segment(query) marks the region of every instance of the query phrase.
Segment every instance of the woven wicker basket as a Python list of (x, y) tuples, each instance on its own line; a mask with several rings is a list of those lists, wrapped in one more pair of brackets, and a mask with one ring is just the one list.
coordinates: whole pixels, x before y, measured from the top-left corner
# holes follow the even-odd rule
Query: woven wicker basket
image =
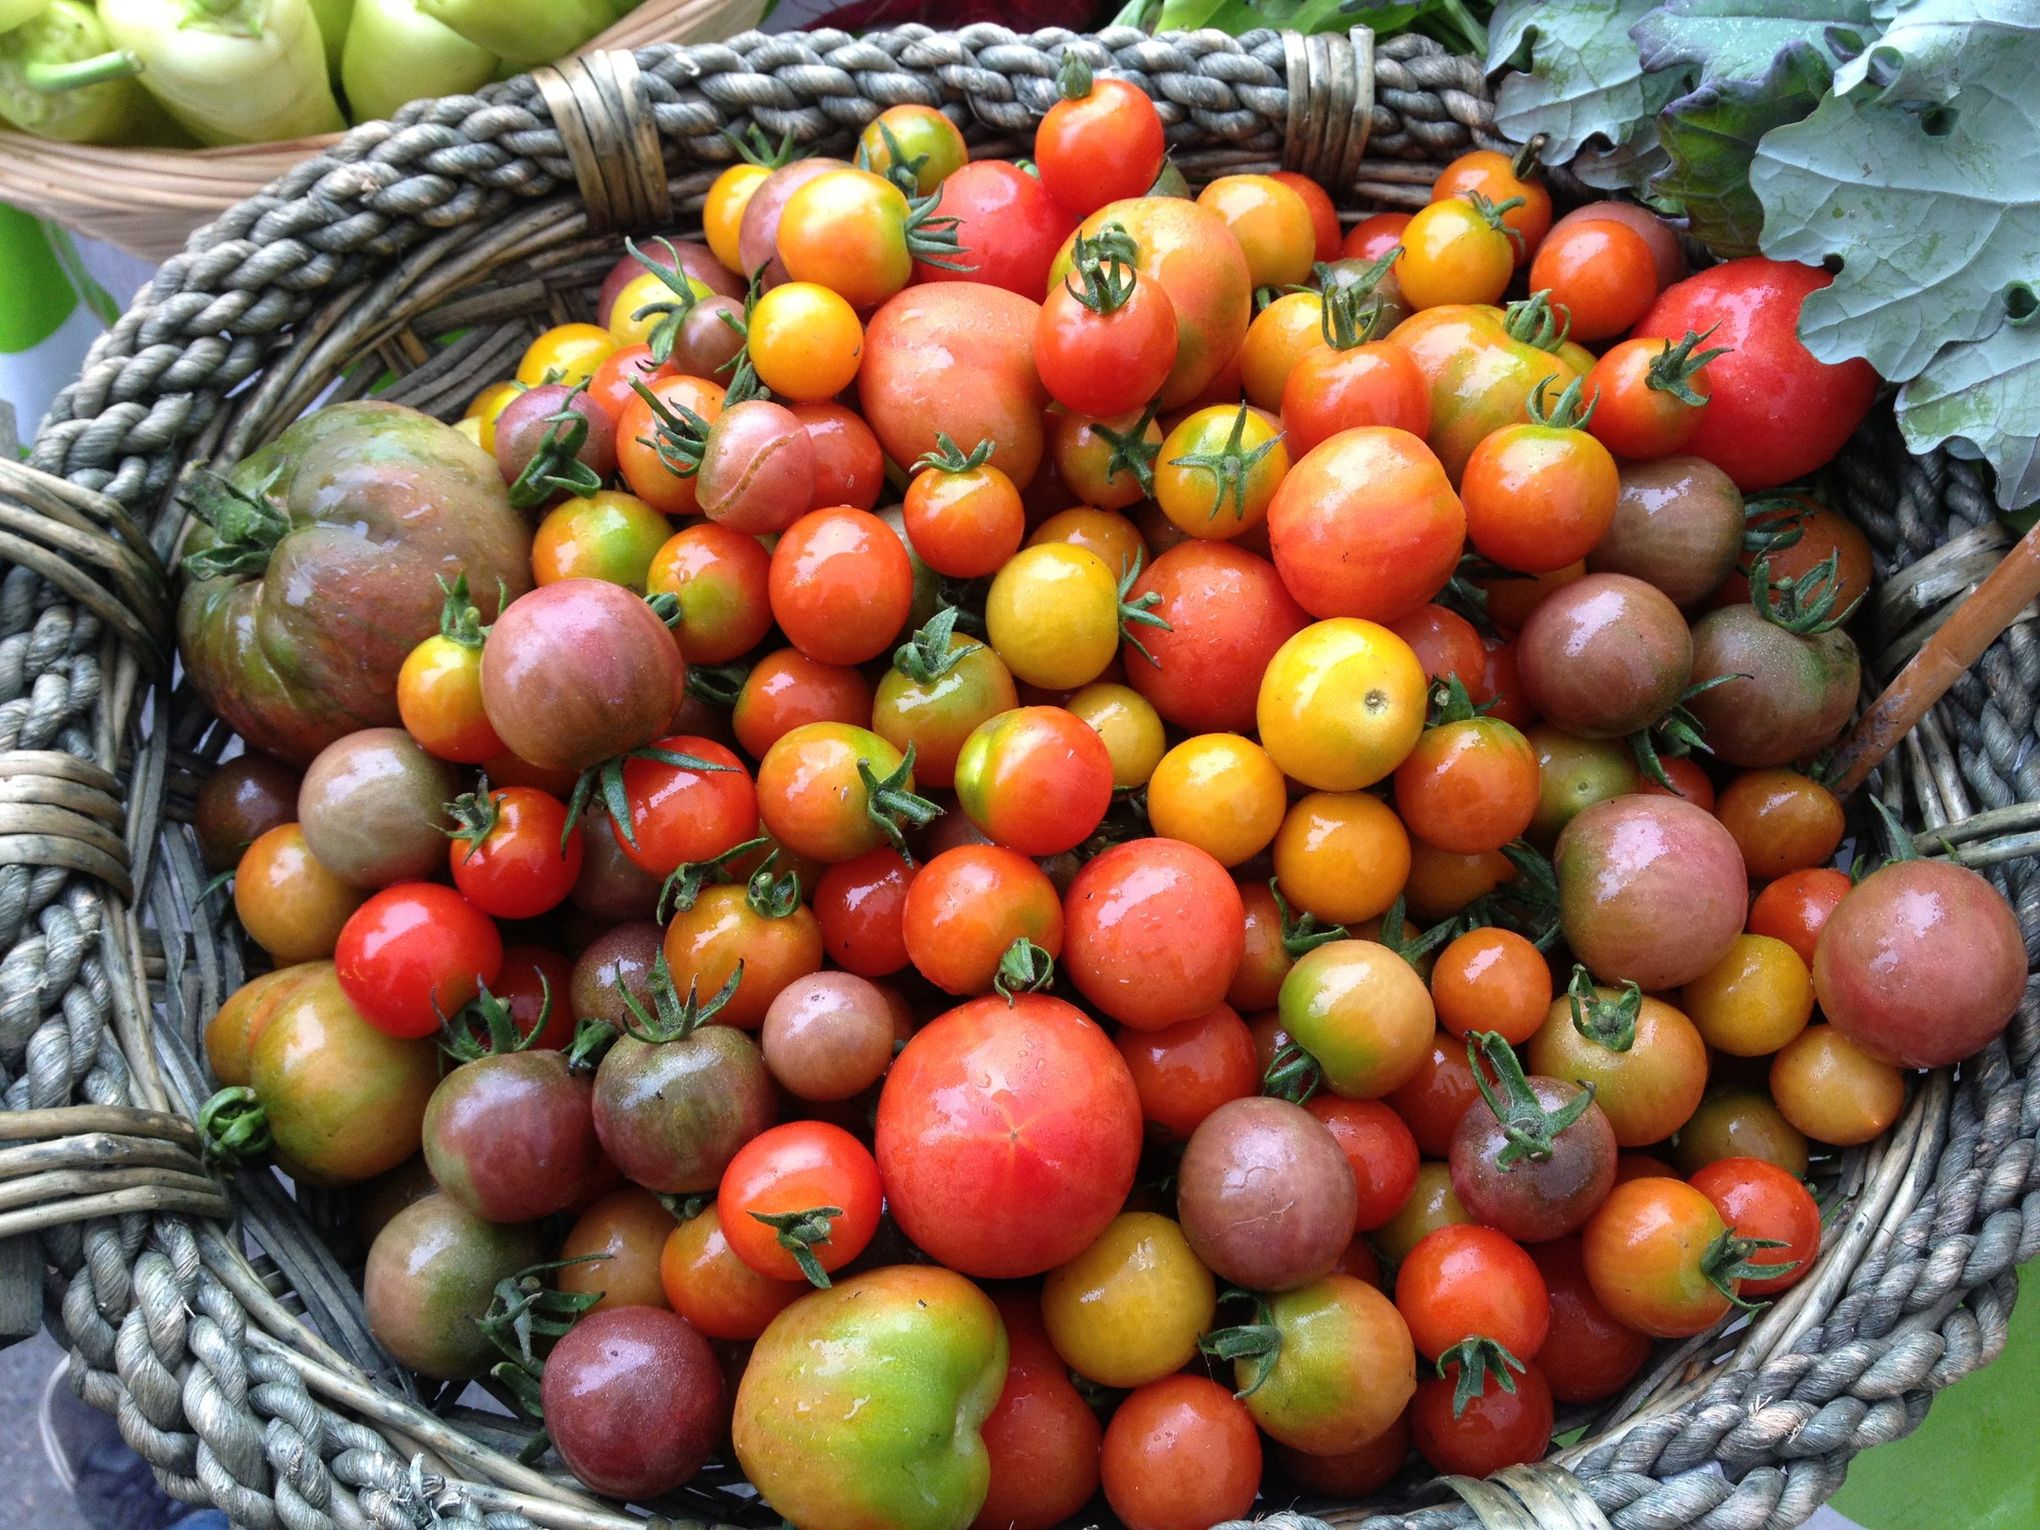
[[(339, 143), (338, 134), (213, 149), (165, 149), (56, 142), (0, 130), (0, 202), (7, 202), (153, 261), (163, 261), (183, 248), (190, 235), (304, 160)], [(766, 0), (642, 0), (638, 7), (589, 43), (585, 51), (631, 49), (657, 43), (699, 43), (723, 39), (757, 24)]]
[[(509, 1419), (427, 1408), (372, 1343), (342, 1263), (314, 1231), (325, 1208), (257, 1172), (221, 1184), (201, 1169), (189, 1115), (209, 1090), (194, 1051), (197, 1028), (242, 976), (238, 946), (209, 905), (187, 813), (193, 790), (225, 732), (173, 678), (169, 571), (182, 520), (166, 493), (188, 460), (234, 461), (323, 396), (360, 395), (389, 367), (402, 374), (392, 396), (450, 418), (540, 327), (576, 311), (611, 260), (605, 225), (683, 220), (730, 149), (720, 130), (754, 120), (770, 135), (836, 145), (885, 103), (940, 102), (982, 143), (1025, 133), (1051, 100), (1059, 54), (1071, 47), (1153, 92), (1187, 172), (1281, 160), (1324, 177), (1355, 207), (1419, 201), (1439, 162), (1492, 136), (1480, 67), (1412, 39), (1035, 34), (982, 27), (959, 33), (744, 35), (725, 45), (595, 55), (561, 73), (430, 103), (350, 134), (208, 228), (104, 339), (35, 442), (31, 467), (0, 463), (0, 1132), (0, 1333), (52, 1326), (70, 1347), (73, 1378), (181, 1498), (216, 1503), (251, 1527), (417, 1526), (442, 1518), (603, 1530), (634, 1523), (562, 1479), (519, 1464)], [(1676, 1347), (1548, 1463), (1483, 1482), (1404, 1480), (1379, 1509), (1303, 1504), (1304, 1512), (1373, 1529), (1793, 1526), (1836, 1490), (1852, 1454), (1915, 1428), (1935, 1391), (1991, 1360), (2004, 1342), (2017, 1262), (2040, 1248), (2034, 1147), (2040, 1131), (2040, 1004), (2030, 997), (2005, 1039), (1958, 1070), (1921, 1077), (1897, 1129), (1840, 1163), (1845, 1210), (1813, 1274), (1750, 1326)], [(2030, 943), (2040, 937), (2040, 883), (2016, 863), (2040, 824), (2040, 760), (2033, 749), (2040, 666), (2031, 626), (2015, 626), (1886, 763), (1879, 790), (1915, 824), (2007, 875)], [(1907, 458), (1887, 419), (1866, 429), (1834, 474), (1884, 566), (1873, 661), (1888, 670), (1996, 562), (2006, 543), (1973, 467), (1941, 457)], [(710, 1521), (756, 1513), (713, 1472), (660, 1511)]]

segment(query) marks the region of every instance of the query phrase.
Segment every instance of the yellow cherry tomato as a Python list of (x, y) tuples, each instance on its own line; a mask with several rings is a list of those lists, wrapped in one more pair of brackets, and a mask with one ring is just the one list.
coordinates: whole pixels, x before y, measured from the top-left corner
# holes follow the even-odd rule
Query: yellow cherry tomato
[[(667, 317), (666, 307), (683, 301), (660, 272), (646, 271), (627, 282), (620, 290), (610, 310), (609, 331), (620, 347), (648, 342), (653, 330)], [(712, 295), (711, 290), (703, 283), (683, 273), (679, 278), (695, 302)]]
[(571, 387), (592, 378), (598, 367), (622, 345), (609, 331), (589, 323), (569, 323), (552, 327), (535, 338), (521, 358), (515, 372), (516, 381), (528, 388), (556, 382)]
[(1393, 266), (1403, 295), (1411, 307), (1419, 310), (1451, 304), (1493, 304), (1500, 299), (1515, 271), (1517, 245), (1491, 205), (1466, 194), (1430, 204), (1413, 215), (1401, 236), (1403, 252)]
[(535, 581), (541, 585), (571, 578), (592, 578), (618, 584), (643, 594), (650, 564), (673, 530), (666, 517), (632, 494), (603, 490), (589, 496), (569, 498), (548, 511), (533, 537), (532, 564)]
[(1122, 604), (1118, 578), (1098, 555), (1065, 542), (1021, 548), (995, 575), (987, 597), (985, 617), (989, 642), (1017, 679), (1050, 691), (1067, 691), (1083, 686), (1100, 676), (1120, 648)]
[(1414, 748), (1425, 722), (1428, 683), (1421, 665), (1407, 643), (1383, 626), (1359, 618), (1334, 618), (1303, 628), (1279, 648), (1263, 674), (1257, 702), (1257, 722), (1262, 745), (1287, 776), (1322, 791), (1353, 791), (1386, 778)]
[(719, 174), (707, 192), (702, 211), (705, 240), (718, 261), (728, 269), (742, 273), (739, 239), (743, 217), (752, 196), (772, 172), (767, 166), (744, 162), (729, 167)]
[(811, 282), (787, 282), (760, 295), (749, 318), (749, 355), (761, 381), (775, 393), (799, 402), (821, 401), (835, 396), (855, 378), (862, 358), (863, 328), (850, 304), (838, 294)]
[(1276, 878), (1284, 897), (1296, 908), (1333, 923), (1352, 924), (1383, 914), (1402, 891), (1411, 866), (1411, 842), (1400, 820), (1380, 798), (1359, 792), (1310, 793), (1291, 806), (1275, 838), (1273, 855)]
[(1069, 543), (1094, 552), (1117, 574), (1123, 577), (1128, 570), (1148, 561), (1148, 549), (1137, 526), (1124, 515), (1116, 511), (1080, 505), (1057, 513), (1041, 523), (1027, 539), (1028, 546), (1052, 543)]
[(1221, 177), (1209, 183), (1197, 197), (1197, 203), (1217, 215), (1241, 246), (1255, 287), (1296, 285), (1310, 278), (1316, 247), (1315, 226), (1308, 207), (1298, 192), (1265, 174), (1240, 174)]
[(1148, 814), (1154, 834), (1193, 844), (1230, 868), (1251, 858), (1272, 843), (1284, 820), (1287, 803), (1286, 783), (1280, 770), (1260, 745), (1236, 734), (1216, 733), (1187, 738), (1163, 756), (1148, 782)]
[(1050, 1340), (1060, 1357), (1083, 1377), (1108, 1387), (1132, 1388), (1174, 1373), (1195, 1357), (1198, 1338), (1213, 1320), (1217, 1293), (1213, 1276), (1197, 1258), (1176, 1221), (1155, 1213), (1129, 1212), (1116, 1217), (1088, 1250), (1046, 1275), (1040, 1304)]
[(1719, 1051), (1742, 1057), (1765, 1056), (1779, 1051), (1807, 1028), (1816, 1001), (1808, 968), (1794, 949), (1780, 939), (1747, 933), (1739, 937), (1715, 967), (1683, 986), (1683, 1006), (1707, 1043)]
[(1809, 1027), (1777, 1053), (1772, 1061), (1769, 1078), (1771, 1095), (1788, 1123), (1810, 1138), (1841, 1148), (1871, 1142), (1889, 1128), (1904, 1109), (1906, 1090), (1904, 1075), (1898, 1068), (1870, 1056), (1826, 1023)]
[(1171, 524), (1189, 536), (1209, 540), (1231, 539), (1261, 524), (1291, 461), (1276, 419), (1245, 404), (1208, 406), (1185, 417), (1166, 435), (1155, 468), (1154, 497)]
[(1278, 411), (1288, 376), (1304, 355), (1325, 345), (1322, 330), (1324, 307), (1321, 293), (1306, 291), (1285, 294), (1262, 310), (1252, 321), (1240, 354), (1241, 381), (1248, 402), (1263, 410)]
[(1110, 683), (1093, 683), (1082, 688), (1064, 703), (1067, 710), (1088, 724), (1104, 741), (1113, 766), (1115, 788), (1128, 790), (1148, 783), (1167, 746), (1163, 722), (1149, 700), (1128, 686)]
[(493, 455), (496, 421), (510, 402), (527, 390), (517, 381), (503, 380), (488, 385), (477, 394), (467, 407), (463, 418), (475, 420), (479, 428), (477, 441), (483, 450)]
[(908, 103), (889, 107), (865, 127), (859, 138), (855, 158), (857, 167), (892, 180), (896, 166), (911, 167), (917, 195), (924, 196), (936, 191), (944, 180), (968, 161), (968, 151), (962, 133), (941, 111), (929, 106)]

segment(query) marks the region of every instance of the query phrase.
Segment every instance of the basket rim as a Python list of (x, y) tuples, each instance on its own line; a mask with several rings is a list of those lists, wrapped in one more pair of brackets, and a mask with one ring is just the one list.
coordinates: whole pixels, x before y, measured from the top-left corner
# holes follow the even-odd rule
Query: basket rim
[[(363, 247), (370, 253), (350, 261), (351, 252), (321, 247), (316, 216), (338, 221), (347, 206), (372, 207), (377, 194), (404, 183), (391, 179), (390, 163), (400, 149), (428, 163), (464, 152), (463, 126), (484, 118), (490, 127), (509, 124), (486, 142), (518, 163), (526, 177), (518, 194), (543, 182), (553, 188), (549, 200), (524, 202), (525, 217), (551, 220), (562, 244), (579, 231), (557, 215), (574, 204), (572, 170), (556, 139), (546, 143), (546, 101), (528, 81), (491, 89), (481, 96), (408, 108), (395, 125), (358, 129), (315, 163), (293, 172), (264, 194), (203, 233), (95, 352), (82, 383), (64, 397), (63, 416), (38, 437), (36, 462), (45, 466), (64, 466), (72, 470), (68, 482), (38, 475), (24, 482), (0, 479), (0, 490), (79, 536), (96, 536), (119, 552), (108, 560), (132, 583), (123, 593), (129, 607), (144, 610), (140, 626), (149, 634), (167, 631), (153, 600), (168, 601), (162, 561), (174, 541), (176, 516), (160, 514), (146, 535), (127, 517), (152, 501), (162, 500), (175, 468), (175, 460), (196, 443), (237, 457), (259, 433), (253, 424), (266, 410), (274, 414), (297, 396), (279, 384), (272, 370), (280, 356), (255, 342), (246, 343), (229, 318), (223, 331), (203, 328), (219, 322), (209, 307), (249, 292), (235, 276), (252, 271), (262, 280), (254, 289), (266, 302), (279, 287), (288, 288), (274, 268), (284, 250), (317, 266), (326, 290), (335, 294), (328, 307), (359, 303), (376, 270), (401, 272), (405, 280), (429, 284), (445, 276), (438, 263), (446, 258), (447, 241), (458, 241), (462, 230), (490, 223), (507, 257), (525, 252), (516, 242), (518, 219), (491, 219), (501, 202), (481, 193), (440, 203), (432, 211), (447, 226), (437, 235), (388, 248), (377, 246), (371, 235)], [(1730, 1432), (1724, 1409), (1732, 1409), (1745, 1429), (1760, 1427), (1768, 1389), (1785, 1380), (1787, 1394), (1806, 1380), (1820, 1357), (1795, 1348), (1833, 1315), (1833, 1305), (1865, 1269), (1884, 1275), (1895, 1252), (1902, 1250), (1906, 1221), (1934, 1186), (1950, 1144), (1964, 1134), (1974, 1150), (1984, 1111), (1976, 1108), (1976, 1121), (1962, 1115), (1964, 1092), (1975, 1081), (1966, 1077), (1960, 1090), (1944, 1072), (1917, 1090), (1901, 1136), (1865, 1159), (1863, 1205), (1839, 1247), (1850, 1246), (1856, 1256), (1838, 1277), (1832, 1265), (1821, 1278), (1794, 1289), (1805, 1295), (1788, 1301), (1752, 1331), (1736, 1351), (1745, 1366), (1731, 1366), (1731, 1376), (1739, 1373), (1752, 1382), (1724, 1395), (1720, 1370), (1711, 1371), (1674, 1393), (1682, 1419), (1705, 1414), (1716, 1440)], [(836, 71), (853, 82), (866, 78), (881, 65), (907, 70), (920, 53), (941, 54), (942, 39), (970, 38), (947, 64), (938, 58), (924, 78), (960, 80), (958, 95), (976, 104), (973, 90), (991, 91), (990, 106), (1009, 115), (1029, 109), (1025, 90), (1054, 69), (1050, 61), (1061, 46), (1097, 47), (1110, 60), (1133, 59), (1136, 76), (1147, 82), (1149, 69), (1166, 89), (1171, 80), (1187, 95), (1198, 95), (1215, 75), (1199, 68), (1207, 59), (1221, 59), (1220, 71), (1243, 72), (1241, 60), (1263, 63), (1273, 73), (1276, 59), (1293, 82), (1296, 68), (1287, 44), (1273, 33), (1218, 39), (1217, 34), (1196, 34), (1207, 41), (1209, 52), (1181, 54), (1173, 75), (1155, 61), (1176, 39), (1148, 39), (1131, 33), (1123, 42), (1080, 40), (1067, 32), (1021, 39), (998, 28), (969, 28), (964, 34), (937, 34), (925, 28), (882, 34), (877, 42), (839, 33), (782, 34), (757, 40), (753, 52), (773, 60), (783, 55), (785, 75), (758, 69), (756, 76), (782, 86), (795, 69), (807, 69), (817, 60), (847, 59)], [(241, 1303), (254, 1328), (243, 1328), (251, 1355), (266, 1360), (270, 1385), (287, 1388), (289, 1382), (275, 1378), (292, 1371), (300, 1392), (334, 1400), (365, 1413), (413, 1444), (423, 1423), (408, 1404), (376, 1402), (360, 1395), (359, 1370), (313, 1334), (310, 1343), (327, 1349), (308, 1360), (260, 1331), (284, 1309), (252, 1292), (253, 1272), (232, 1268), (237, 1257), (217, 1235), (187, 1221), (192, 1210), (173, 1203), (157, 1218), (157, 1235), (173, 1242), (165, 1223), (194, 1239), (189, 1281), (202, 1270)], [(58, 866), (109, 884), (102, 898), (110, 945), (124, 949), (128, 996), (113, 1003), (119, 1050), (135, 1076), (122, 1087), (141, 1099), (167, 1107), (173, 1090), (154, 1074), (160, 1065), (175, 1075), (178, 1059), (159, 1057), (148, 1039), (148, 995), (139, 988), (145, 965), (137, 910), (127, 906), (124, 889), (99, 866), (45, 859), (38, 864)], [(61, 760), (91, 757), (102, 767), (116, 761), (137, 709), (147, 696), (159, 723), (170, 719), (166, 695), (160, 687), (150, 694), (148, 682), (160, 673), (164, 655), (159, 638), (153, 652), (133, 632), (103, 646), (115, 650), (109, 668), (114, 682), (91, 704), (95, 735), (89, 744), (44, 750)], [(1994, 1260), (1974, 1283), (1955, 1282), (1873, 1339), (1856, 1341), (1865, 1349), (1857, 1375), (1911, 1354), (1961, 1312), (1964, 1300), (2004, 1303), (2002, 1270), (1992, 1270)], [(488, 1467), (499, 1484), (495, 1488), (481, 1482), (462, 1486), (467, 1503), (523, 1510), (548, 1523), (613, 1524), (618, 1521), (594, 1517), (536, 1474), (503, 1473), (496, 1462), (470, 1454), (469, 1463)], [(2024, 809), (2001, 808), (1972, 817), (1958, 810), (1967, 803), (1959, 788), (1953, 794), (1929, 761), (1913, 773), (1933, 781), (1929, 789), (1913, 783), (1930, 831), (1943, 829), (1940, 819), (1958, 819), (1957, 833), (1995, 841), (2030, 828), (2033, 819)], [(232, 361), (244, 369), (231, 386), (259, 378), (231, 407), (216, 407), (196, 428), (186, 428), (199, 410), (179, 400), (202, 390), (172, 393), (164, 379), (182, 380), (192, 357)], [(1854, 1447), (1837, 1447), (1820, 1457), (1793, 1456), (1783, 1436), (1754, 1451), (1741, 1447), (1732, 1455), (1707, 1459), (1739, 1459), (1741, 1480), (1727, 1490), (1740, 1494), (1753, 1478), (1767, 1471), (1779, 1476), (1773, 1503), (1789, 1500), (1796, 1483), (1802, 1495), (1810, 1472), (1794, 1478), (1795, 1463), (1839, 1455), (1843, 1462)], [(1620, 1436), (1584, 1442), (1558, 1455), (1590, 1486), (1613, 1481), (1618, 1456), (1626, 1462), (1624, 1435), (1659, 1431), (1669, 1407), (1638, 1416)], [(1442, 83), (1432, 92), (1438, 111), (1432, 122), (1457, 123), (1461, 142), (1481, 142), (1479, 108), (1484, 104), (1476, 65), (1469, 84), (1463, 61), (1439, 73)], [(709, 65), (752, 64), (736, 42), (722, 49), (681, 50), (671, 48), (641, 50), (638, 66), (655, 78), (648, 108), (658, 118), (656, 92), (673, 81), (658, 73), (683, 55), (700, 80), (704, 61)], [(2001, 1045), (1997, 1059), (1986, 1056), (1980, 1071), (1998, 1080), (1987, 1093), (1992, 1101), (2014, 1098), (2031, 1052), (2018, 1061)], [(117, 845), (135, 866), (135, 884), (147, 887), (152, 870), (152, 838), (130, 812), (125, 843)], [(1709, 1475), (1693, 1467), (1671, 1468), (1686, 1457), (1666, 1440), (1650, 1458), (1651, 1463), (1670, 1463), (1662, 1480), (1663, 1489), (1693, 1494), (1695, 1475)], [(342, 337), (358, 341), (366, 331), (323, 330), (311, 325), (294, 343), (300, 366)], [(55, 577), (54, 569), (75, 577), (77, 569), (64, 561), (66, 546), (31, 548), (40, 558), (9, 557), (44, 578)], [(818, 94), (818, 104), (799, 108), (818, 134), (840, 129), (841, 99)], [(1905, 470), (1920, 474), (1936, 493), (1975, 471), (1942, 459), (1927, 459), (1930, 466)], [(98, 1365), (98, 1373), (138, 1402), (143, 1363)], [(84, 579), (84, 589), (65, 588), (76, 604), (97, 610), (92, 594), (106, 596), (104, 604), (121, 604), (102, 580)], [(124, 443), (138, 438), (168, 442), (147, 456), (99, 450), (116, 431)], [(209, 1481), (202, 1470), (192, 1479), (210, 1492), (254, 1492), (243, 1474), (226, 1471), (224, 1482)], [(1266, 120), (1286, 123), (1292, 102), (1272, 96), (1246, 110), (1259, 111)], [(1395, 67), (1426, 58), (1422, 51), (1384, 45), (1377, 57)], [(150, 428), (151, 415), (181, 410), (182, 442), (160, 421)], [(1898, 1390), (1901, 1413), (1932, 1387), (1910, 1382)], [(182, 1417), (177, 1408), (163, 1410), (165, 1417), (149, 1421), (160, 1432), (175, 1434)], [(1465, 1520), (1423, 1518), (1438, 1511), (1420, 1511), (1416, 1518), (1383, 1520), (1379, 1524), (1464, 1523)], [(71, 1219), (50, 1225), (54, 1245), (70, 1238)], [(182, 1334), (162, 1356), (151, 1356), (159, 1366), (186, 1350)], [(59, 808), (75, 817), (91, 818), (93, 804)], [(442, 1436), (434, 1441), (458, 1461), (460, 1446)], [(138, 1273), (147, 1254), (121, 1247)], [(1622, 1467), (1631, 1476), (1651, 1476), (1649, 1465)], [(675, 130), (670, 120), (660, 121), (670, 149)], [(149, 806), (161, 807), (140, 790), (129, 795)], [(112, 1101), (73, 1109), (117, 1109)], [(8, 941), (10, 959), (22, 947), (18, 938)], [(1516, 1489), (1526, 1507), (1534, 1489)], [(154, 375), (137, 383), (129, 368)], [(979, 76), (1003, 83), (1003, 96)], [(443, 212), (449, 204), (464, 216), (462, 221)], [(1839, 1480), (1839, 1464), (1820, 1480)], [(1718, 1506), (1729, 1494), (1717, 1493), (1708, 1507)], [(1987, 1212), (1993, 1218), (2005, 1215), (2002, 1205)], [(78, 517), (86, 517), (87, 531), (77, 531)], [(672, 180), (676, 189), (687, 185), (687, 176)], [(1235, 89), (1234, 100), (1245, 98), (1245, 88)], [(440, 170), (425, 174), (449, 181)], [(0, 543), (0, 556), (15, 550)], [(1196, 107), (1184, 110), (1196, 122)]]

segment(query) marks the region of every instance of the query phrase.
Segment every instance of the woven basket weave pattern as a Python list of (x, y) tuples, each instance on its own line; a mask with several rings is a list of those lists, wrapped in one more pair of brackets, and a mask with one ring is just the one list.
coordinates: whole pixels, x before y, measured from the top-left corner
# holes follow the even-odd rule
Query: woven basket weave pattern
[[(168, 560), (182, 521), (163, 501), (185, 461), (238, 458), (324, 394), (362, 394), (386, 366), (403, 375), (391, 397), (447, 416), (509, 366), (535, 326), (574, 313), (612, 258), (576, 199), (595, 179), (574, 165), (552, 115), (561, 84), (524, 79), (358, 130), (204, 232), (97, 348), (33, 446), (32, 470), (0, 469), (0, 1084), (0, 1232), (0, 1332), (33, 1325), (43, 1272), (82, 1387), (176, 1492), (256, 1526), (417, 1525), (439, 1518), (599, 1530), (617, 1516), (500, 1454), (501, 1422), (426, 1413), (370, 1341), (341, 1265), (314, 1230), (336, 1224), (325, 1197), (289, 1198), (270, 1176), (243, 1173), (229, 1189), (244, 1244), (216, 1221), (226, 1199), (200, 1168), (186, 1114), (206, 1093), (195, 1030), (242, 973), (181, 817), (224, 732), (170, 677)], [(2029, 1217), (2040, 1094), (2028, 1097), (2040, 1011), (2032, 996), (2008, 1035), (1953, 1080), (1934, 1075), (1890, 1138), (1846, 1159), (1838, 1189), (1852, 1200), (1818, 1272), (1748, 1331), (1677, 1349), (1559, 1460), (1573, 1472), (1530, 1468), (1399, 1515), (1327, 1514), (1375, 1530), (1397, 1527), (1786, 1527), (1834, 1492), (1851, 1454), (1914, 1428), (1932, 1392), (1989, 1361), (2003, 1344), (2015, 1263), (2040, 1248), (2040, 1216)], [(628, 107), (655, 128), (682, 221), (731, 152), (724, 127), (837, 145), (884, 105), (917, 100), (953, 110), (979, 140), (1024, 136), (1050, 101), (1062, 48), (1137, 80), (1160, 101), (1175, 150), (1193, 171), (1279, 160), (1285, 142), (1347, 156), (1356, 138), (1312, 113), (1369, 99), (1348, 53), (1278, 35), (1013, 34), (988, 26), (955, 33), (747, 35), (724, 45), (640, 50)], [(2040, 654), (2017, 626), (1884, 771), (1883, 790), (1916, 823), (1986, 861), (2024, 849), (2040, 778), (2031, 750)], [(1863, 435), (1839, 472), (1849, 506), (1876, 543), (1887, 585), (1879, 627), (1911, 636), (1986, 570), (2003, 542), (1974, 469), (1942, 458), (1907, 459), (1886, 424)], [(1492, 136), (1479, 66), (1407, 37), (1374, 49), (1364, 154), (1349, 206), (1419, 201), (1439, 162)], [(2029, 944), (2040, 929), (2040, 880), (2010, 870)], [(668, 1510), (713, 1519), (738, 1507), (709, 1483)], [(643, 206), (612, 175), (616, 217)]]

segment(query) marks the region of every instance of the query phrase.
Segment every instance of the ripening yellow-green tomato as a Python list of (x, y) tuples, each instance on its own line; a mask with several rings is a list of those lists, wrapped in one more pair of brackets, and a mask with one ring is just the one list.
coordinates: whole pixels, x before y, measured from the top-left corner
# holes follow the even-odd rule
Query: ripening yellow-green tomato
[(1127, 685), (1099, 682), (1085, 686), (1065, 702), (1066, 709), (1092, 727), (1104, 741), (1112, 761), (1115, 789), (1127, 790), (1147, 784), (1166, 748), (1164, 724), (1150, 701)]
[(1286, 784), (1282, 772), (1261, 746), (1237, 734), (1215, 733), (1188, 738), (1165, 754), (1148, 782), (1149, 822), (1155, 834), (1193, 844), (1230, 868), (1251, 858), (1273, 842), (1288, 808)]
[(1099, 555), (1070, 543), (1053, 543), (1021, 548), (997, 573), (988, 594), (985, 617), (989, 642), (1017, 679), (1050, 691), (1074, 690), (1098, 678), (1120, 649), (1122, 605), (1118, 579)]
[(1188, 536), (1206, 541), (1235, 538), (1265, 521), (1272, 500), (1291, 463), (1277, 418), (1250, 405), (1214, 405), (1189, 414), (1166, 435), (1156, 462), (1154, 496), (1168, 521)]
[[(620, 290), (610, 310), (609, 331), (620, 346), (646, 343), (673, 306), (684, 301), (667, 282), (670, 273), (647, 270), (627, 282)], [(687, 289), (693, 302), (712, 296), (711, 289), (693, 277), (682, 274), (677, 278)]]
[(1042, 1292), (1042, 1312), (1051, 1341), (1060, 1357), (1082, 1376), (1108, 1387), (1132, 1388), (1174, 1373), (1195, 1356), (1199, 1336), (1212, 1324), (1217, 1294), (1212, 1274), (1195, 1256), (1177, 1222), (1156, 1213), (1130, 1212), (1119, 1215), (1086, 1251), (1046, 1275)]

